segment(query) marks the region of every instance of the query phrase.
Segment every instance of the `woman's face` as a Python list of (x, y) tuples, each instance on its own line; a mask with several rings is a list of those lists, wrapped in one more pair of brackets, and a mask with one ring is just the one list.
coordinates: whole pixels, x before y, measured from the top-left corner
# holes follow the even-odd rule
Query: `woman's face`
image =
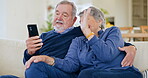
[[(92, 32), (98, 32), (98, 28), (100, 31), (100, 27), (99, 27), (101, 23), (100, 22), (95, 20), (94, 17), (89, 15), (88, 18), (88, 23), (87, 21), (88, 25), (88, 26)], [(82, 15), (80, 18), (80, 23), (81, 23), (84, 17)]]

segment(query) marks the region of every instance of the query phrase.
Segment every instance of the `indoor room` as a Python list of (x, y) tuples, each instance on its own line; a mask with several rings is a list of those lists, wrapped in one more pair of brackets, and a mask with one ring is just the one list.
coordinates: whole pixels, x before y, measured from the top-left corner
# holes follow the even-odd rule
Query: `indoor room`
[[(53, 25), (54, 18), (56, 13), (58, 12), (55, 11), (57, 4), (63, 0), (0, 0), (0, 52), (1, 50), (0, 55), (1, 55), (0, 60), (0, 76), (7, 75), (17, 76), (17, 77), (21, 78), (25, 78), (25, 67), (23, 63), (24, 53), (24, 52), (27, 48), (27, 39), (31, 37), (29, 32), (27, 26), (31, 25), (35, 25), (36, 26), (38, 31), (38, 35), (41, 36), (42, 33), (44, 33), (57, 30), (55, 29)], [(67, 0), (72, 2), (76, 5), (77, 11), (76, 16), (77, 18), (73, 25), (74, 28), (77, 27), (81, 26), (81, 19), (79, 15), (79, 13), (91, 6), (93, 6), (97, 8), (103, 12), (105, 20), (105, 29), (101, 30), (105, 31), (108, 29), (113, 27), (117, 27), (120, 31), (118, 34), (123, 38), (124, 42), (129, 43), (131, 44), (127, 46), (134, 46), (136, 50), (135, 51), (134, 59), (133, 64), (135, 67), (139, 69), (143, 76), (143, 78), (148, 78), (148, 61), (147, 63), (148, 57), (147, 58), (148, 52), (148, 4), (148, 0)], [(93, 33), (85, 37), (88, 38), (95, 34)], [(52, 43), (55, 44), (59, 43), (58, 40), (54, 42)], [(64, 46), (68, 43), (66, 43), (62, 46)], [(43, 43), (40, 47), (42, 47)], [(60, 42), (64, 42), (64, 39), (63, 41)]]

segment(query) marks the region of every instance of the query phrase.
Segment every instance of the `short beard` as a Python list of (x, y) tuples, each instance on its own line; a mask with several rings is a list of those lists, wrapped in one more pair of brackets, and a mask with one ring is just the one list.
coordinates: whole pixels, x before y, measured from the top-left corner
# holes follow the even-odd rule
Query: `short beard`
[(57, 25), (55, 26), (53, 26), (56, 32), (62, 32), (66, 29), (64, 27)]

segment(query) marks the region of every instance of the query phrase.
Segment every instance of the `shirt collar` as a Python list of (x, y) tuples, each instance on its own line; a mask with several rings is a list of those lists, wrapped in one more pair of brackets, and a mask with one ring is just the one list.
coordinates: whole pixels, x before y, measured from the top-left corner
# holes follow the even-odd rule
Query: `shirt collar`
[(107, 29), (103, 29), (99, 31), (98, 30), (98, 35), (100, 35)]
[[(64, 34), (72, 30), (73, 28), (74, 30), (74, 26), (70, 27), (63, 32), (59, 34)], [(55, 30), (53, 31), (57, 33), (59, 33), (55, 31)]]

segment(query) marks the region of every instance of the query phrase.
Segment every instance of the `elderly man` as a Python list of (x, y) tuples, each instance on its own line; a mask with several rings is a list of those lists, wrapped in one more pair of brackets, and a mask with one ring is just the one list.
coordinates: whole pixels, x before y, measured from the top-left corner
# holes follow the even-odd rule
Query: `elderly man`
[[(25, 74), (26, 78), (64, 78), (74, 78), (78, 75), (75, 73), (67, 73), (60, 70), (56, 68), (49, 65), (49, 63), (53, 65), (54, 65), (54, 61), (49, 61), (48, 58), (49, 56), (52, 57), (64, 58), (68, 51), (68, 50), (73, 38), (74, 39), (76, 37), (82, 36), (83, 34), (80, 28), (81, 27), (73, 27), (73, 25), (75, 22), (77, 18), (76, 17), (76, 9), (75, 5), (71, 2), (67, 1), (61, 1), (61, 2), (57, 4), (55, 11), (54, 20), (53, 22), (54, 30), (44, 33), (39, 37), (37, 36), (28, 38), (26, 41), (26, 44), (27, 48), (24, 53), (24, 62), (26, 67), (26, 71)], [(126, 52), (127, 53), (125, 58), (124, 58), (122, 62), (122, 66), (127, 66), (132, 65), (135, 54), (136, 51), (134, 46), (129, 46), (132, 44), (126, 43), (124, 45), (128, 47), (118, 48), (121, 50)]]

